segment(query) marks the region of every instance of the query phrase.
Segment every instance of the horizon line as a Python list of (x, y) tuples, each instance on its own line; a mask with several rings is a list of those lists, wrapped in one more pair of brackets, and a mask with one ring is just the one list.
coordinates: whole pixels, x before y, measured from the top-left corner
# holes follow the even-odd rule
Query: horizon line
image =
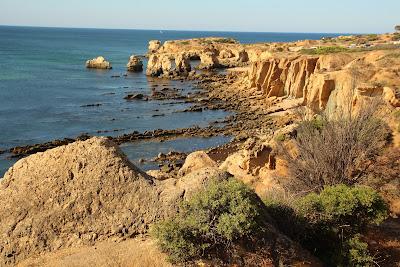
[[(100, 30), (126, 30), (149, 31), (161, 31), (184, 32), (206, 32), (219, 33), (217, 32), (226, 33), (276, 33), (299, 34), (333, 34), (337, 35), (344, 34), (342, 35), (366, 34), (370, 34), (373, 32), (365, 32), (361, 33), (361, 32), (356, 33), (346, 32), (310, 32), (296, 31), (292, 32), (288, 31), (284, 31), (280, 32), (276, 31), (248, 31), (242, 30), (244, 31), (226, 30), (194, 30), (172, 29), (157, 29), (135, 28), (115, 28), (93, 27), (85, 27), (63, 26), (48, 26), (26, 25), (14, 25), (0, 24), (0, 27), (10, 27), (33, 28), (42, 28), (65, 29), (77, 29)], [(375, 33), (378, 34), (384, 34), (382, 33)]]

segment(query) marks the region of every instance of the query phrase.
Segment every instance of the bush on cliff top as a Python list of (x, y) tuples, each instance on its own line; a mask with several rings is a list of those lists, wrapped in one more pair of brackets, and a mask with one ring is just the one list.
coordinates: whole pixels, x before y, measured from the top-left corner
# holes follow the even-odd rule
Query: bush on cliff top
[(315, 49), (305, 49), (301, 50), (302, 55), (303, 54), (312, 55), (323, 55), (337, 53), (344, 52), (348, 52), (349, 50), (348, 48), (336, 46), (327, 46), (325, 47), (319, 47)]
[(233, 178), (220, 182), (212, 181), (205, 189), (194, 196), (188, 201), (183, 204), (180, 213), (175, 217), (157, 224), (153, 230), (153, 235), (157, 238), (160, 248), (169, 255), (171, 262), (180, 262), (192, 260), (209, 254), (213, 251), (223, 250), (227, 251), (232, 244), (239, 240), (249, 238), (261, 228), (260, 224), (260, 217), (263, 205), (255, 193), (241, 182)]
[(287, 164), (292, 179), (290, 184), (296, 191), (309, 190), (317, 192), (322, 190), (326, 186), (341, 184), (351, 185), (356, 183), (368, 173), (369, 164), (381, 153), (387, 142), (390, 137), (390, 132), (386, 124), (375, 116), (375, 108), (372, 104), (370, 109), (365, 109), (356, 114), (346, 116), (336, 117), (321, 116), (310, 121), (307, 120), (300, 124), (296, 131), (297, 133), (294, 140), (296, 152), (294, 153), (283, 145), (281, 145), (281, 153)]
[(313, 253), (329, 266), (369, 266), (373, 263), (373, 258), (369, 253), (367, 244), (361, 241), (360, 234), (364, 233), (366, 226), (379, 224), (388, 217), (388, 209), (387, 205), (379, 194), (371, 188), (359, 186), (352, 187), (344, 185), (336, 185), (338, 186), (327, 187), (319, 194), (311, 193), (292, 202), (290, 206), (277, 202), (265, 201), (267, 211), (273, 218), (276, 222), (277, 227), (288, 236), (297, 241), (304, 247)]
[(385, 202), (377, 192), (371, 188), (359, 186), (351, 187), (344, 185), (328, 186), (319, 194), (311, 193), (300, 199), (296, 206), (300, 214), (306, 218), (310, 223), (319, 224), (324, 224), (338, 232), (340, 227), (342, 233), (346, 233), (353, 234), (364, 230), (366, 226), (373, 224), (379, 224), (388, 217), (388, 208)]

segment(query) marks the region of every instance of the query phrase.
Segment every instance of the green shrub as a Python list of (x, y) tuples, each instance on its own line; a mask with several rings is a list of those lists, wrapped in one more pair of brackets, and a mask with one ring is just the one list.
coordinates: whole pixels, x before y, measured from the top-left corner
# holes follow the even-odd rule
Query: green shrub
[(286, 140), (286, 136), (284, 134), (281, 134), (277, 135), (275, 139), (276, 139), (276, 141), (280, 142), (284, 142)]
[(310, 251), (316, 256), (329, 266), (369, 266), (361, 264), (366, 264), (373, 260), (368, 251), (368, 245), (360, 240), (360, 236), (364, 231), (366, 226), (381, 223), (388, 215), (388, 208), (386, 204), (376, 191), (368, 187), (356, 186), (351, 187), (343, 185), (327, 187), (319, 194), (311, 193), (292, 202), (289, 206), (285, 203), (281, 203), (268, 200), (264, 201), (266, 207), (266, 211), (270, 214), (278, 229)]
[(374, 262), (374, 258), (370, 255), (370, 253), (368, 249), (368, 244), (364, 242), (360, 239), (361, 235), (357, 234), (347, 242), (346, 246), (347, 254), (347, 263), (349, 266), (356, 267), (370, 267), (375, 266)]
[(173, 262), (186, 261), (192, 258), (200, 256), (202, 250), (206, 249), (207, 244), (203, 244), (204, 246), (200, 244), (196, 244), (197, 237), (189, 224), (187, 224), (183, 221), (172, 220), (168, 220), (164, 222), (157, 225), (156, 226), (153, 233), (158, 240), (158, 244), (163, 250), (169, 254), (169, 259)]
[(327, 119), (319, 115), (310, 120), (305, 120), (300, 123), (298, 127), (298, 128), (300, 131), (305, 128), (310, 128), (314, 130), (318, 130), (318, 132), (320, 132), (328, 122), (327, 123)]
[(345, 185), (339, 185), (335, 186), (328, 186), (319, 194), (311, 193), (299, 200), (297, 204), (298, 211), (312, 223), (324, 224), (336, 231), (343, 230), (346, 232), (356, 233), (361, 231), (368, 225), (375, 224), (379, 224), (387, 218), (388, 214), (388, 209), (387, 205), (381, 196), (372, 188), (359, 186), (350, 187)]
[(301, 53), (311, 55), (323, 55), (337, 53), (344, 52), (348, 52), (349, 50), (348, 48), (337, 46), (328, 46), (324, 47), (319, 47), (315, 49), (305, 49), (301, 50)]
[(376, 34), (370, 34), (366, 35), (367, 40), (370, 41), (375, 41), (379, 39), (379, 36)]
[(261, 228), (260, 224), (262, 221), (260, 217), (263, 205), (255, 193), (241, 182), (232, 178), (223, 182), (211, 181), (204, 190), (196, 194), (188, 201), (183, 203), (180, 213), (175, 217), (160, 223), (155, 226), (153, 230), (154, 235), (158, 241), (159, 247), (170, 256), (170, 260), (174, 262), (182, 262), (195, 259), (201, 256), (207, 256), (213, 251), (220, 249), (227, 249), (237, 241), (249, 238)]
[(214, 40), (214, 42), (219, 43), (226, 43), (233, 44), (238, 42), (234, 39), (232, 38), (231, 38), (222, 38)]

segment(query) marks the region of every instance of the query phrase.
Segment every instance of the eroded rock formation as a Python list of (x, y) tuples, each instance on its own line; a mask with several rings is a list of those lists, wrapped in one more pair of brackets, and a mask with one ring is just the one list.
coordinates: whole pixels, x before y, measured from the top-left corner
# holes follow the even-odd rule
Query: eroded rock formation
[[(246, 50), (244, 46), (231, 39), (223, 38), (200, 38), (198, 39), (167, 41), (162, 45), (157, 41), (151, 41), (149, 47), (148, 54), (150, 58), (157, 56), (157, 58), (162, 58), (167, 57), (175, 60), (176, 67), (171, 67), (175, 73), (183, 72), (184, 73), (188, 72), (193, 68), (189, 68), (190, 60), (200, 60), (199, 69), (210, 69), (241, 66), (248, 64), (250, 62), (249, 53), (254, 48), (250, 47)], [(157, 76), (157, 71), (159, 73), (162, 68), (154, 57), (148, 67), (148, 75)], [(266, 51), (266, 47), (262, 48), (258, 48), (262, 51)], [(185, 61), (180, 60), (184, 54)]]
[(178, 73), (187, 73), (191, 71), (191, 66), (189, 57), (186, 54), (182, 53), (180, 54), (178, 54), (175, 58), (175, 68)]
[(152, 40), (149, 42), (148, 51), (149, 49), (149, 53), (153, 53), (157, 51), (161, 46), (161, 42), (158, 40)]
[(191, 67), (189, 58), (184, 52), (179, 54), (154, 54), (150, 56), (147, 67), (146, 75), (156, 77), (162, 76), (165, 77), (169, 77), (173, 75), (177, 76), (182, 75), (187, 75), (191, 71)]
[(139, 72), (143, 71), (143, 63), (140, 57), (132, 55), (129, 59), (129, 62), (127, 64), (127, 70), (130, 71), (135, 72)]
[[(284, 97), (303, 100), (303, 104), (309, 108), (314, 112), (319, 112), (327, 108), (333, 110), (343, 109), (350, 104), (356, 105), (360, 101), (369, 97), (377, 96), (382, 97), (395, 107), (399, 105), (396, 98), (395, 87), (396, 89), (395, 81), (399, 79), (399, 69), (392, 65), (388, 65), (382, 66), (381, 62), (385, 57), (385, 53), (379, 52), (380, 53), (373, 52), (360, 55), (354, 54), (341, 54), (317, 56), (289, 56), (276, 58), (276, 57), (261, 61), (255, 62), (250, 68), (248, 75), (248, 79), (249, 87), (256, 88), (268, 98)], [(382, 84), (390, 82), (391, 86), (385, 86)]]
[(217, 68), (219, 65), (219, 61), (215, 52), (211, 51), (207, 51), (200, 54), (200, 58), (201, 62), (199, 66), (197, 67), (200, 69), (210, 69)]
[(91, 60), (86, 61), (86, 68), (103, 69), (110, 69), (112, 68), (110, 62), (106, 61), (104, 57), (100, 56)]

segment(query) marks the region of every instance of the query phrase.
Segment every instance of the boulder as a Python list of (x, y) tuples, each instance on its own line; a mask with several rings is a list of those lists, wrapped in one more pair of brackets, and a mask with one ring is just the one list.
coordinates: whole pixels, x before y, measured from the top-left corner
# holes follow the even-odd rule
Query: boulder
[(127, 70), (130, 71), (135, 72), (139, 72), (143, 71), (143, 63), (140, 57), (132, 55), (129, 60), (128, 64), (127, 65)]
[(199, 151), (189, 154), (187, 157), (184, 164), (177, 174), (180, 176), (184, 176), (202, 168), (216, 168), (218, 167), (216, 162), (209, 157), (204, 151)]
[(148, 49), (149, 53), (155, 53), (161, 46), (161, 42), (158, 40), (151, 40), (149, 43)]
[(112, 69), (110, 62), (106, 61), (104, 57), (100, 56), (91, 60), (86, 61), (86, 68), (103, 69)]
[[(20, 160), (8, 171), (0, 182), (0, 231), (2, 235), (2, 242), (0, 246), (0, 263), (13, 265), (28, 257), (55, 250), (83, 245), (92, 245), (110, 238), (123, 238), (132, 237), (148, 231), (148, 225), (158, 219), (175, 213), (180, 199), (183, 195), (181, 189), (171, 185), (156, 185), (157, 181), (133, 165), (120, 150), (117, 145), (105, 138), (96, 137), (85, 141), (80, 141), (36, 154)], [(160, 196), (164, 190), (169, 192), (168, 199)]]

